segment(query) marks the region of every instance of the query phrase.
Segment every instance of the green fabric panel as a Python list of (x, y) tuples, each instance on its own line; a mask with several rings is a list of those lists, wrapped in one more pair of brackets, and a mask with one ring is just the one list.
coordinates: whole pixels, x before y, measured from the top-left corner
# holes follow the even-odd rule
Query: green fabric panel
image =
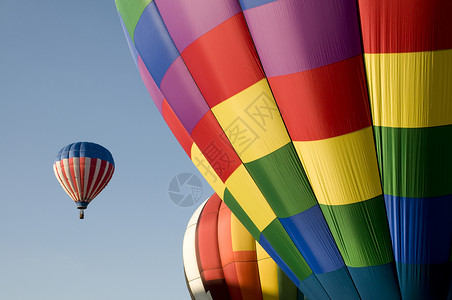
[(312, 274), (312, 271), (300, 253), (282, 225), (278, 219), (275, 219), (264, 229), (262, 233), (270, 244), (299, 280), (302, 281)]
[(374, 126), (374, 131), (384, 194), (403, 197), (409, 197), (418, 198), (444, 196), (452, 193), (452, 125), (426, 128), (395, 128)]
[(277, 298), (281, 300), (288, 299), (296, 299), (297, 297), (297, 291), (298, 289), (285, 273), (278, 267), (277, 267), (278, 289), (279, 294), (279, 298)]
[(322, 211), (346, 265), (350, 267), (365, 267), (386, 264), (394, 260), (393, 255), (389, 230), (387, 220), (383, 195), (364, 201), (356, 203), (344, 205), (320, 205)]
[(224, 201), (227, 206), (239, 220), (250, 233), (254, 238), (257, 241), (259, 241), (261, 234), (260, 230), (256, 227), (254, 223), (245, 212), (236, 200), (232, 195), (230, 191), (226, 188), (224, 194)]
[(292, 143), (288, 144), (273, 152), (261, 158), (249, 163), (244, 164), (250, 174), (277, 216), (283, 218), (293, 216), (314, 206), (317, 202), (304, 170)]
[(128, 0), (115, 0), (118, 12), (119, 12), (127, 29), (132, 41), (134, 42), (134, 34), (135, 28), (144, 10), (150, 2), (154, 0), (136, 0), (132, 1)]

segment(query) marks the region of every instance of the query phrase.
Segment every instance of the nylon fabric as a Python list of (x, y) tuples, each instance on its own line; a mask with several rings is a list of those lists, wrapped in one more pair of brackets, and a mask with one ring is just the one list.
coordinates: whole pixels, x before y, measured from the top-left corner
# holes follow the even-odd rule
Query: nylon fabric
[(213, 299), (226, 300), (231, 299), (228, 290), (224, 273), (222, 268), (218, 242), (218, 213), (221, 201), (217, 195), (212, 201), (208, 201), (204, 207), (199, 218), (196, 230), (196, 253), (202, 281), (207, 291), (211, 293)]
[(286, 230), (309, 265), (314, 273), (318, 274), (337, 270), (338, 269), (344, 267), (344, 262), (337, 248), (328, 226), (318, 204), (312, 207), (296, 215), (286, 218), (279, 218), (280, 222)]
[(264, 79), (242, 91), (212, 108), (212, 111), (229, 140), (241, 159), (243, 163), (251, 162), (271, 153), (282, 147), (291, 141), (280, 115), (267, 81)]
[[(277, 279), (277, 271), (278, 267), (265, 250), (256, 241), (256, 254), (258, 267), (260, 275), (259, 277), (263, 300), (276, 300), (283, 299), (279, 295), (279, 283)], [(293, 284), (289, 278), (289, 282), (293, 285)], [(276, 297), (277, 294), (279, 297)]]
[(137, 50), (152, 76), (157, 85), (160, 86), (163, 77), (170, 66), (180, 55), (171, 38), (162, 19), (154, 1), (152, 1), (144, 10), (134, 30), (133, 40)]
[(280, 0), (243, 11), (263, 68), (268, 78), (300, 72), (317, 68), (350, 58), (361, 54), (361, 46), (357, 13), (356, 0), (308, 0), (304, 1), (294, 0)]
[(375, 127), (374, 130), (380, 168), (382, 175), (383, 190), (386, 195), (415, 198), (437, 197), (452, 194), (452, 172), (450, 172), (452, 165), (452, 125), (445, 126), (422, 128), (405, 128)]
[[(256, 83), (264, 78), (264, 74), (262, 70), (244, 19), (242, 14), (239, 13), (208, 32), (190, 45), (181, 53), (184, 60), (206, 101), (211, 108)], [(229, 0), (227, 2), (237, 2)], [(184, 26), (189, 24), (179, 24)]]
[(239, 3), (235, 1), (216, 1), (194, 0), (189, 1), (181, 0), (174, 0), (170, 1), (164, 0), (155, 0), (156, 3), (168, 30), (174, 41), (179, 51), (182, 52), (191, 44), (202, 36), (228, 19), (241, 11)]
[(228, 189), (236, 198), (239, 204), (261, 232), (274, 220), (276, 219), (276, 216), (255, 184), (243, 165), (240, 165), (237, 169), (228, 179), (226, 182)]
[(352, 58), (317, 68), (300, 72), (268, 78), (269, 83), (282, 115), (289, 134), (294, 141), (311, 141), (335, 137), (368, 127), (372, 125), (367, 95), (366, 83), (362, 56), (360, 55)]
[[(214, 194), (195, 211), (188, 224), (184, 239), (184, 270), (189, 290), (195, 299), (208, 299), (248, 300), (297, 300), (297, 291), (297, 287), (280, 270), (270, 257), (256, 242), (218, 195)], [(262, 286), (260, 282), (264, 282), (266, 286)], [(220, 262), (222, 267), (217, 267)]]
[[(298, 155), (318, 203), (334, 206), (357, 203), (382, 195), (382, 191), (372, 131), (362, 57), (356, 1), (307, 1), (281, 0), (243, 11), (269, 83)], [(375, 236), (365, 236), (373, 231), (354, 231), (353, 240), (373, 240), (373, 244), (344, 242), (339, 235), (334, 233), (339, 231), (336, 220), (345, 217), (368, 221), (371, 227), (387, 222), (385, 210), (377, 210), (377, 214), (365, 215), (366, 211), (356, 211), (357, 215), (334, 215), (325, 219), (347, 267), (349, 253), (362, 253), (363, 257), (371, 253), (382, 256), (372, 260), (366, 259), (365, 263), (386, 263), (394, 261), (390, 251), (378, 251), (367, 249), (372, 244), (384, 245), (390, 243), (389, 229)], [(333, 279), (335, 274), (328, 274), (322, 278), (320, 273), (314, 276), (327, 287), (327, 293), (333, 297), (340, 293), (322, 279), (329, 280), (329, 284), (338, 284)], [(347, 285), (335, 286), (356, 294), (356, 281)], [(394, 273), (387, 280), (398, 281)], [(342, 222), (352, 222), (355, 220), (351, 219)], [(291, 82), (285, 85), (285, 79)], [(317, 121), (310, 122), (311, 117)]]
[(452, 20), (449, 15), (452, 10), (452, 2), (448, 0), (400, 0), (396, 1), (390, 0), (381, 0), (377, 1), (369, 0), (359, 0), (359, 5), (361, 24), (363, 42), (365, 53), (397, 53), (416, 52), (447, 49), (452, 49)]
[[(451, 188), (452, 178), (450, 174), (452, 143), (450, 94), (452, 83), (451, 69), (452, 29), (452, 2), (447, 0), (424, 1), (420, 0), (378, 1), (358, 0), (362, 26), (362, 33), (372, 110), (374, 114), (374, 128), (378, 157), (392, 238), (402, 299), (446, 299), (449, 282), (450, 267), (444, 261), (444, 254), (439, 254), (450, 250), (450, 229), (441, 229), (447, 226), (449, 217), (442, 220), (442, 226), (431, 219), (439, 216), (449, 206), (442, 207), (437, 205), (439, 198), (452, 194)], [(442, 240), (448, 240), (448, 249), (436, 249), (430, 252), (431, 246), (441, 245)], [(408, 261), (415, 261), (415, 264), (402, 264), (401, 259)], [(436, 260), (443, 260), (442, 264), (432, 264)]]
[(232, 299), (262, 299), (262, 294), (260, 285), (254, 239), (232, 214), (225, 204), (222, 202), (219, 210), (218, 225), (218, 239), (221, 261), (227, 285)]
[[(139, 55), (138, 53), (137, 62), (137, 66), (140, 73), (141, 78), (147, 89), (153, 101), (161, 114), (163, 114), (163, 110), (162, 106), (164, 101), (166, 102), (163, 95), (152, 78), (143, 61)], [(133, 46), (133, 50), (137, 51), (135, 47)], [(129, 46), (132, 46), (132, 45), (129, 44)]]
[(452, 210), (452, 195), (432, 198), (408, 198), (385, 195), (385, 199), (389, 222), (391, 225), (390, 229), (396, 262), (407, 264), (443, 264), (449, 262), (451, 248), (452, 230), (452, 218), (449, 217)]
[(183, 243), (183, 252), (184, 270), (186, 277), (187, 283), (187, 287), (189, 287), (189, 292), (193, 295), (193, 299), (200, 300), (208, 300), (208, 297), (202, 281), (198, 266), (198, 261), (196, 255), (196, 242), (195, 244), (196, 236), (196, 228), (198, 220), (202, 210), (204, 207), (206, 202), (204, 202), (196, 210), (188, 223), (184, 236)]
[(316, 200), (306, 175), (299, 161), (292, 143), (288, 144), (272, 153), (252, 162), (245, 164), (246, 168), (256, 182), (259, 188), (278, 217), (283, 218), (289, 217), (297, 214), (310, 208), (316, 204)]
[[(359, 293), (362, 299), (385, 299), (396, 300), (401, 299), (401, 295), (398, 282), (393, 279), (395, 272), (396, 274), (394, 263), (390, 263), (386, 264), (364, 267), (348, 267), (348, 271), (354, 280)], [(413, 298), (405, 298), (409, 300)]]
[(76, 203), (79, 208), (86, 208), (89, 203), (103, 190), (110, 180), (114, 172), (115, 167), (113, 158), (110, 152), (106, 149), (98, 144), (87, 142), (78, 142), (69, 145), (61, 149), (57, 155), (53, 168), (56, 177), (63, 189)]
[(142, 14), (145, 9), (153, 0), (139, 0), (135, 1), (121, 0), (115, 0), (116, 6), (121, 17), (124, 21), (125, 26), (130, 36), (132, 41), (134, 41), (134, 34), (136, 26)]
[[(129, 8), (126, 1), (116, 0), (130, 48), (149, 93), (180, 143), (200, 171), (248, 231), (266, 250), (293, 282), (312, 299), (346, 298), (425, 299), (446, 298), (451, 279), (450, 258), (452, 231), (448, 215), (452, 183), (452, 121), (452, 53), (452, 2), (445, 0), (383, 0), (379, 1), (355, 0), (240, 0), (218, 0), (175, 0), (137, 1)], [(100, 190), (75, 175), (85, 173), (98, 183), (108, 180), (107, 165), (96, 161), (91, 173), (85, 159), (69, 159), (53, 166), (58, 177), (75, 179), (61, 183), (68, 193), (76, 195), (86, 187), (94, 195)], [(241, 268), (249, 269), (250, 264), (226, 263), (230, 282), (242, 282), (238, 273)], [(214, 285), (223, 282), (218, 268), (204, 273)], [(241, 243), (242, 254), (226, 256), (248, 261), (251, 254)], [(242, 290), (233, 287), (231, 294), (242, 294)]]
[(372, 110), (372, 115), (375, 126), (413, 128), (440, 126), (452, 124), (452, 76), (452, 50), (444, 50), (440, 51), (407, 53), (368, 54), (364, 56), (367, 69), (367, 77), (369, 84), (369, 92)]
[[(368, 200), (346, 205), (320, 205), (324, 216), (328, 224), (335, 224), (330, 229), (347, 267), (361, 267), (381, 265), (389, 263), (394, 260), (390, 240), (385, 237), (389, 236), (388, 224), (386, 219), (374, 219), (373, 216), (384, 214), (385, 210), (383, 196), (381, 195)], [(395, 280), (395, 273), (392, 278)]]
[(304, 142), (294, 142), (295, 147), (304, 167), (317, 199), (320, 204), (333, 205), (339, 205), (355, 203), (369, 199), (382, 194), (379, 175), (378, 164), (376, 158), (372, 127), (368, 128), (341, 136), (323, 140)]

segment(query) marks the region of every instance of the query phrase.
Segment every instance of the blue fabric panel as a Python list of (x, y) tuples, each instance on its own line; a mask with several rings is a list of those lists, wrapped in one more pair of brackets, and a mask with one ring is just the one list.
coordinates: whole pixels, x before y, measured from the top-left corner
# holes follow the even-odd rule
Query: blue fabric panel
[(127, 41), (129, 48), (130, 51), (134, 59), (134, 61), (138, 69), (138, 53), (133, 43), (126, 27), (121, 16), (122, 15), (119, 15), (121, 24)]
[(316, 274), (317, 278), (322, 284), (325, 290), (334, 295), (333, 299), (342, 300), (354, 300), (352, 299), (360, 300), (360, 296), (359, 296), (354, 284), (346, 267), (345, 266), (337, 270), (328, 273), (320, 274)]
[(112, 155), (107, 149), (100, 145), (94, 143), (88, 142), (78, 142), (69, 145), (61, 149), (57, 155), (56, 160), (57, 162), (63, 159), (67, 159), (73, 157), (85, 157), (96, 158), (107, 161), (113, 165), (114, 165), (114, 161)]
[(90, 202), (84, 201), (77, 201), (76, 203), (75, 201), (77, 208), (87, 208), (87, 207), (89, 203)]
[(400, 300), (400, 292), (399, 287), (397, 284), (396, 271), (393, 262), (388, 264), (365, 267), (348, 267), (349, 272), (362, 299), (375, 299), (396, 300)]
[(158, 87), (160, 87), (163, 77), (171, 65), (180, 55), (170, 36), (154, 1), (152, 1), (144, 10), (139, 20), (135, 29), (134, 38), (136, 48), (140, 56)]
[(337, 270), (345, 266), (342, 258), (318, 204), (296, 215), (286, 218), (280, 218), (280, 221), (314, 273), (319, 274)]
[(270, 256), (276, 263), (284, 272), (297, 287), (300, 283), (300, 281), (287, 265), (277, 253), (262, 233), (259, 240), (259, 243)]
[(240, 5), (241, 3), (242, 10), (245, 10), (259, 6), (276, 1), (277, 0), (240, 0)]
[(396, 262), (407, 264), (433, 264), (444, 263), (448, 261), (450, 256), (452, 235), (452, 195), (428, 198), (409, 198), (384, 195), (393, 248)]
[(446, 299), (451, 284), (450, 277), (451, 268), (449, 262), (442, 264), (422, 265), (410, 264), (396, 263), (399, 279), (400, 287), (403, 299), (417, 300), (430, 299)]
[(318, 280), (315, 274), (313, 274), (309, 276), (298, 285), (298, 287), (305, 295), (308, 299), (325, 300), (333, 299), (335, 298), (330, 298)]

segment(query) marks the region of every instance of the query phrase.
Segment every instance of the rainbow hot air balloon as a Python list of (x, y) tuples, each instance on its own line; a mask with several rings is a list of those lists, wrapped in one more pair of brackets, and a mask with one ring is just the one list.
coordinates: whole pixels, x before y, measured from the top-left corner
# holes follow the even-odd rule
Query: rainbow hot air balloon
[(115, 167), (113, 158), (110, 152), (105, 148), (97, 144), (89, 142), (77, 142), (69, 145), (61, 149), (58, 153), (53, 167), (55, 175), (61, 185), (66, 192), (75, 202), (80, 212), (80, 219), (84, 219), (84, 210), (88, 205), (106, 186), (110, 180), (114, 172)]
[(448, 0), (315, 0), (154, 0), (116, 0), (128, 42), (143, 80), (159, 110), (184, 149), (226, 205), (295, 284), (311, 299), (445, 299), (450, 286), (450, 259), (452, 236), (452, 218), (447, 216), (451, 210), (452, 127), (452, 54), (452, 2)]
[(189, 222), (184, 238), (183, 256), (184, 260), (184, 269), (190, 294), (193, 300), (221, 300), (299, 300), (304, 299), (303, 295), (263, 249), (259, 245), (216, 194), (214, 194), (196, 210)]

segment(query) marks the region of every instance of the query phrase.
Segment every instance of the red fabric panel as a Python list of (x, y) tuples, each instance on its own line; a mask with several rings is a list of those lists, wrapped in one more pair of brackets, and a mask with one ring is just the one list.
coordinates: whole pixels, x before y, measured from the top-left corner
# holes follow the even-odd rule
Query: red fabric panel
[(297, 73), (275, 77), (268, 79), (274, 95), (292, 140), (297, 141), (307, 141), (324, 139), (345, 134), (371, 126), (371, 120), (362, 55), (315, 69)]
[(249, 256), (249, 261), (238, 261), (234, 264), (237, 270), (238, 278), (243, 296), (243, 299), (252, 300), (262, 300), (262, 293), (260, 284), (258, 267), (257, 262), (256, 253), (253, 251), (240, 251), (241, 254), (245, 254), (245, 256)]
[(74, 191), (77, 198), (80, 198), (79, 195), (78, 187), (76, 183), (76, 176), (74, 166), (74, 162), (72, 157), (70, 158), (69, 159), (69, 166), (71, 178), (71, 181), (73, 184), (75, 191)]
[(97, 188), (97, 189), (91, 198), (94, 199), (106, 186), (110, 180), (114, 172), (114, 166), (110, 163), (106, 162), (106, 166), (107, 170), (105, 175), (102, 181)]
[(231, 212), (223, 202), (220, 208), (219, 216), (218, 221), (218, 240), (220, 251), (220, 256), (224, 274), (230, 295), (232, 300), (240, 300), (244, 299), (241, 292), (238, 276), (234, 262), (234, 255), (232, 246), (231, 225)]
[(232, 213), (223, 201), (222, 201), (219, 213), (218, 224), (218, 241), (222, 266), (224, 266), (234, 261), (234, 255), (232, 246), (231, 227), (231, 217)]
[[(109, 180), (108, 167), (113, 165), (104, 160), (101, 160), (101, 162), (98, 175), (94, 184), (94, 188), (92, 193), (93, 194), (89, 195), (90, 200), (94, 199), (102, 190), (108, 182), (107, 180)], [(105, 172), (105, 177), (104, 175)]]
[(207, 102), (211, 108), (264, 78), (263, 72), (245, 21), (242, 13), (239, 13), (203, 35), (184, 50), (181, 55), (200, 90)]
[(222, 181), (225, 182), (228, 177), (241, 165), (241, 161), (218, 123), (212, 112), (210, 110), (198, 123), (192, 131), (191, 136), (199, 148)]
[(92, 194), (95, 188), (94, 176), (96, 168), (97, 163), (97, 159), (95, 158), (91, 158), (90, 160), (88, 182), (87, 197), (91, 194)]
[(229, 299), (229, 295), (223, 272), (219, 253), (218, 236), (217, 225), (219, 208), (222, 202), (219, 197), (211, 197), (205, 206), (199, 218), (196, 231), (196, 249), (199, 271), (206, 290), (210, 291), (214, 299)]
[(67, 184), (69, 192), (70, 192), (71, 196), (71, 197), (75, 202), (76, 200), (76, 196), (74, 192), (74, 191), (69, 183), (69, 179), (66, 174), (66, 171), (64, 165), (63, 160), (62, 160), (57, 163), (60, 163), (61, 168), (64, 179)]
[(359, 0), (359, 6), (364, 48), (365, 53), (393, 53), (427, 51), (435, 50), (448, 49), (452, 49), (452, 0)]
[[(260, 284), (257, 262), (256, 251), (233, 251), (232, 240), (232, 232), (231, 223), (232, 213), (228, 207), (223, 203), (222, 203), (219, 214), (218, 223), (218, 239), (220, 251), (220, 256), (224, 274), (232, 300), (262, 300), (262, 294)], [(248, 238), (253, 239), (250, 234)], [(242, 230), (246, 230), (243, 226)]]
[(191, 158), (191, 149), (193, 144), (193, 140), (185, 129), (180, 121), (174, 112), (169, 105), (165, 99), (162, 104), (162, 116), (179, 143), (190, 158)]

